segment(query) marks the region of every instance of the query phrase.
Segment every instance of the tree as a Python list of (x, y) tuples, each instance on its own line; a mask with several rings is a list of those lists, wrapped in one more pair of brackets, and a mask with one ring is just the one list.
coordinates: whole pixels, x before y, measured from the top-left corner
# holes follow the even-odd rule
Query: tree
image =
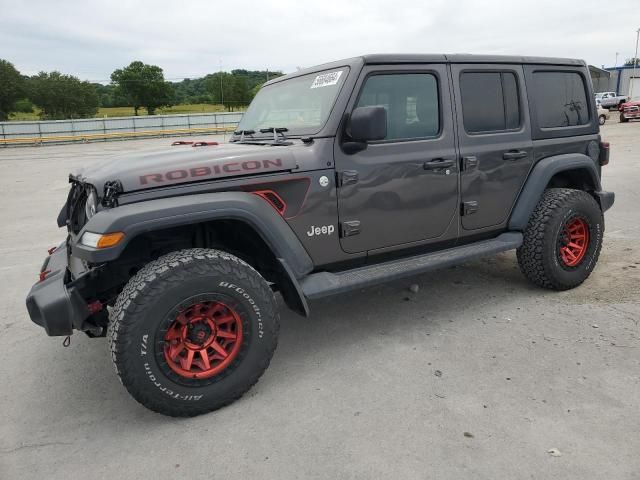
[(238, 74), (235, 71), (231, 73), (225, 72), (215, 73), (206, 77), (205, 84), (210, 97), (214, 103), (224, 104), (229, 112), (238, 107), (248, 104), (251, 99), (249, 88), (246, 77)]
[(249, 92), (250, 98), (251, 100), (255, 97), (258, 92), (262, 87), (264, 84), (265, 83), (261, 83), (254, 86)]
[(172, 104), (174, 95), (173, 89), (170, 83), (164, 80), (163, 70), (157, 66), (144, 64), (142, 61), (134, 61), (128, 66), (114, 71), (111, 76), (111, 80), (116, 86), (116, 94), (121, 95), (127, 99), (130, 105), (134, 107), (135, 115), (138, 115), (138, 111), (140, 107), (146, 108), (149, 115), (154, 115), (156, 109), (163, 106), (168, 106)]
[(36, 76), (30, 78), (28, 82), (28, 98), (41, 110), (40, 117), (44, 119), (60, 119), (93, 117), (97, 113), (99, 102), (97, 93), (91, 82), (81, 81), (76, 77), (55, 71), (50, 73), (41, 72)]
[(213, 103), (218, 104), (223, 104), (229, 101), (228, 94), (232, 79), (230, 74), (226, 72), (218, 72), (220, 73), (210, 74), (205, 77), (205, 86), (207, 92), (211, 98)]
[(246, 105), (250, 102), (250, 95), (246, 77), (232, 74), (233, 82), (230, 89), (231, 91), (231, 95), (232, 107), (240, 107)]
[(640, 58), (630, 58), (625, 61), (625, 66), (634, 66), (634, 61), (636, 66), (640, 66)]
[(98, 95), (100, 103), (100, 107), (124, 107), (129, 106), (127, 99), (116, 93), (116, 86), (111, 84), (105, 85), (98, 83), (92, 83)]
[(33, 113), (34, 108), (33, 104), (30, 100), (23, 98), (24, 99), (17, 100), (15, 103), (14, 110), (15, 112), (26, 113)]
[(25, 89), (25, 84), (24, 79), (11, 63), (0, 58), (0, 121), (7, 120), (9, 115), (15, 108), (16, 101), (24, 97)]

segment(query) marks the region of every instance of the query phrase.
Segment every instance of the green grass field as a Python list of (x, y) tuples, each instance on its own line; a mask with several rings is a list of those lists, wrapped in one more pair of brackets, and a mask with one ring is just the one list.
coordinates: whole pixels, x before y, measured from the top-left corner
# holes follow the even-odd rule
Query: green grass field
[[(171, 114), (204, 113), (223, 112), (227, 109), (221, 105), (203, 104), (187, 104), (183, 105), (177, 105), (156, 110), (156, 115)], [(110, 107), (99, 109), (96, 118), (134, 116), (134, 109), (131, 107)], [(30, 121), (39, 120), (39, 112), (36, 108), (33, 113), (15, 113), (10, 115), (10, 121)], [(146, 109), (140, 108), (139, 113), (140, 116), (147, 115)]]

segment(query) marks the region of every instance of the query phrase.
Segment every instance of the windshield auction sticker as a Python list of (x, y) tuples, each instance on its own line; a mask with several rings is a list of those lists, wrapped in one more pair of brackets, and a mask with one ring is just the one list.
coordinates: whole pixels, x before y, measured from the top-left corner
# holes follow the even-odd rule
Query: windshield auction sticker
[(337, 84), (343, 72), (342, 69), (341, 71), (337, 71), (323, 74), (316, 76), (310, 88), (312, 89), (317, 88), (329, 86)]

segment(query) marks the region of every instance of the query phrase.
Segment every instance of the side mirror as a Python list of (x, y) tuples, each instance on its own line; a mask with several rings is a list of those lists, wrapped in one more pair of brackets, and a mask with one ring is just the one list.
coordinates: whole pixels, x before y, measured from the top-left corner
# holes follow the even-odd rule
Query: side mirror
[(387, 135), (387, 113), (385, 108), (381, 106), (369, 106), (367, 107), (358, 107), (352, 112), (349, 124), (349, 133), (352, 139), (357, 142), (365, 142), (385, 139)]

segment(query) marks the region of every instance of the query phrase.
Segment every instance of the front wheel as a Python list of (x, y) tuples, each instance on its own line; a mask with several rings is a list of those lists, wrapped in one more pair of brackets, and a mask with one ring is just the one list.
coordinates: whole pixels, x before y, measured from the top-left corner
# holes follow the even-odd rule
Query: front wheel
[(250, 266), (238, 258), (225, 252), (206, 249), (188, 249), (168, 254), (148, 264), (131, 279), (120, 294), (111, 315), (108, 338), (116, 371), (123, 384), (134, 398), (149, 409), (169, 416), (194, 416), (217, 409), (238, 399), (256, 383), (269, 364), (277, 344), (279, 321), (274, 295), (266, 281)]
[(531, 216), (525, 230), (523, 244), (517, 251), (518, 263), (523, 274), (532, 282), (542, 287), (557, 290), (565, 290), (573, 288), (583, 283), (594, 269), (601, 249), (604, 229), (604, 218), (599, 205), (589, 193), (578, 190), (563, 188), (553, 188), (546, 190)]
[(604, 115), (600, 115), (599, 118), (599, 125), (604, 125), (606, 121), (606, 116)]
[(629, 121), (629, 119), (625, 117), (624, 113), (620, 113), (619, 121), (622, 123), (625, 123)]

